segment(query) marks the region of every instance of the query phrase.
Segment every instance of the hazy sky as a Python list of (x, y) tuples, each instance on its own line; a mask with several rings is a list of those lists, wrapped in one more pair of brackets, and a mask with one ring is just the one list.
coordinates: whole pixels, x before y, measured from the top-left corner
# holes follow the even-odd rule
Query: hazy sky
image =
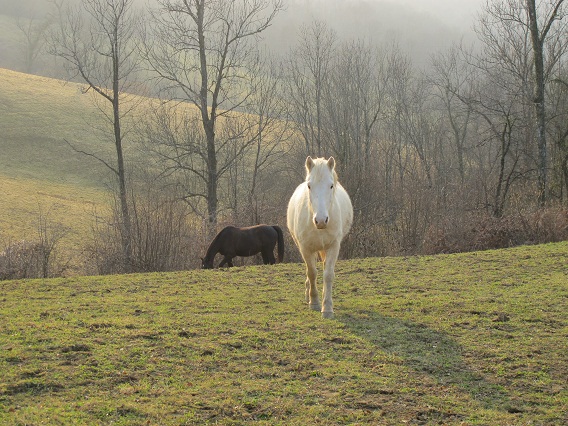
[[(377, 44), (394, 41), (409, 54), (412, 59), (421, 64), (428, 62), (432, 53), (442, 50), (463, 39), (467, 42), (474, 42), (472, 27), (478, 13), (487, 0), (285, 0), (286, 10), (278, 15), (273, 24), (263, 35), (271, 49), (277, 52), (284, 53), (299, 41), (301, 24), (309, 25), (314, 20), (324, 21), (343, 39), (365, 39)], [(45, 0), (0, 0), (0, 14), (18, 9), (27, 10), (34, 6), (50, 4)], [(155, 4), (156, 0), (134, 0), (140, 5)], [(0, 39), (0, 53), (3, 44)]]
[(414, 14), (418, 14), (436, 19), (445, 24), (456, 28), (463, 29), (470, 26), (477, 12), (487, 0), (288, 0), (288, 4), (292, 6), (298, 3), (307, 3), (318, 4), (325, 8), (340, 10), (348, 5), (359, 5), (368, 3), (374, 6), (379, 12), (383, 8), (387, 10), (407, 10)]
[(302, 22), (307, 24), (315, 19), (324, 21), (343, 38), (364, 38), (374, 42), (395, 41), (419, 63), (425, 63), (432, 53), (444, 49), (461, 40), (470, 41), (474, 38), (472, 28), (478, 12), (486, 0), (286, 0), (287, 8), (277, 19), (269, 32), (272, 45), (279, 50), (286, 51), (288, 47), (298, 41), (298, 27)]
[(388, 2), (403, 5), (412, 9), (418, 12), (425, 13), (433, 16), (448, 24), (458, 28), (464, 25), (471, 25), (472, 19), (486, 1), (487, 0), (371, 0), (377, 2)]

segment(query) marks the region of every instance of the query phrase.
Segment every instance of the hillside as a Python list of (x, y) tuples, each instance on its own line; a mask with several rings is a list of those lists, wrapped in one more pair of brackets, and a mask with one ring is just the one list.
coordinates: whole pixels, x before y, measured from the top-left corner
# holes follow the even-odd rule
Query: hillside
[(101, 181), (106, 171), (103, 166), (91, 158), (76, 153), (67, 145), (66, 140), (84, 149), (103, 154), (112, 154), (113, 144), (100, 139), (100, 134), (93, 129), (101, 124), (100, 114), (94, 106), (90, 93), (83, 93), (82, 86), (78, 84), (0, 69), (0, 124), (4, 130), (0, 140), (2, 151), (0, 167), (4, 176), (33, 179), (61, 183), (69, 183), (81, 186), (102, 187)]
[[(37, 240), (40, 214), (46, 216), (53, 226), (68, 230), (65, 237), (59, 245), (64, 252), (60, 258), (71, 259), (72, 269), (66, 273), (86, 273), (79, 258), (92, 238), (95, 214), (100, 216), (107, 213), (112, 195), (107, 188), (115, 186), (116, 178), (95, 156), (112, 165), (117, 161), (113, 137), (109, 134), (110, 126), (98, 108), (108, 108), (92, 90), (87, 91), (84, 85), (0, 69), (0, 126), (4, 131), (0, 138), (0, 189), (2, 193), (0, 200), (0, 251), (21, 240)], [(147, 123), (147, 107), (152, 106), (156, 99), (124, 94), (123, 110), (129, 110), (122, 123), (124, 157), (130, 171), (136, 167), (150, 173), (154, 164), (136, 136), (141, 123)], [(176, 104), (177, 112), (185, 112), (194, 108), (191, 104)], [(223, 119), (219, 119), (218, 128), (223, 127)], [(93, 155), (88, 156), (77, 149)]]
[(361, 424), (479, 425), (566, 424), (568, 420), (568, 328), (567, 243), (452, 255), (338, 261), (334, 291), (336, 319), (326, 320), (303, 305), (304, 266), (297, 264), (172, 273), (0, 282), (0, 349), (0, 424), (199, 424), (328, 425)]
[(0, 137), (0, 186), (2, 193), (0, 200), (0, 242), (34, 237), (39, 211), (51, 213), (51, 220), (71, 230), (68, 237), (73, 247), (85, 239), (85, 230), (90, 229), (92, 214), (97, 207), (101, 210), (107, 203), (107, 194), (105, 188), (111, 180), (108, 170), (99, 162), (90, 157), (74, 152), (66, 141), (85, 151), (92, 152), (112, 162), (114, 146), (97, 128), (102, 127), (101, 114), (94, 105), (91, 93), (84, 93), (82, 85), (0, 69), (0, 127), (3, 131)]

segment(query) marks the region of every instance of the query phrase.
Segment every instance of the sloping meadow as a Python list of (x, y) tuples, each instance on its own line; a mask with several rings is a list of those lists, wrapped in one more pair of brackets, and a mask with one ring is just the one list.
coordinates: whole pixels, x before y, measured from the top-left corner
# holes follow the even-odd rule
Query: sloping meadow
[(304, 304), (304, 265), (296, 264), (171, 273), (0, 282), (0, 424), (267, 424), (296, 425), (319, 424), (560, 424), (568, 422), (568, 293), (566, 256), (568, 243), (452, 255), (339, 261), (334, 290), (335, 320), (324, 320)]

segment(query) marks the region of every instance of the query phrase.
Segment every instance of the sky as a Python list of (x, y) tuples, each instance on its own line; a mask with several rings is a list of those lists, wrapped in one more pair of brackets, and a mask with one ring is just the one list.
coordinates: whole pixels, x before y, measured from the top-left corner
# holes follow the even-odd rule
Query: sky
[(429, 14), (443, 22), (451, 26), (458, 28), (467, 25), (471, 25), (473, 18), (482, 5), (486, 3), (486, 0), (372, 0), (378, 3), (387, 1), (407, 7), (420, 13), (424, 13)]
[(427, 64), (431, 55), (461, 41), (470, 42), (474, 40), (473, 24), (481, 7), (488, 0), (286, 0), (287, 10), (278, 16), (268, 35), (270, 39), (270, 45), (280, 51), (286, 51), (298, 41), (300, 23), (308, 24), (315, 19), (325, 21), (340, 37), (350, 39), (365, 39), (377, 43), (394, 41), (400, 46), (419, 64)]
[[(488, 0), (284, 0), (287, 9), (278, 15), (271, 28), (263, 34), (270, 49), (283, 55), (299, 41), (300, 25), (309, 23), (316, 19), (325, 21), (342, 39), (364, 39), (375, 44), (395, 42), (409, 54), (416, 63), (426, 64), (433, 53), (448, 48), (454, 43), (463, 41), (471, 44), (474, 40), (473, 25), (477, 14)], [(17, 0), (0, 0), (0, 14), (18, 7), (25, 10), (41, 5), (49, 4), (47, 0)], [(145, 6), (158, 0), (134, 0), (138, 5)]]

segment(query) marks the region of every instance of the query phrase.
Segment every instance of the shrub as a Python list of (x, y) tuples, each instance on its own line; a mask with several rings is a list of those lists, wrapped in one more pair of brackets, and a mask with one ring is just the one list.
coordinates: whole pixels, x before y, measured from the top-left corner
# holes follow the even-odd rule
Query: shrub
[(45, 215), (40, 208), (38, 215), (37, 226), (37, 235), (33, 238), (28, 238), (18, 241), (5, 243), (4, 249), (0, 254), (0, 280), (31, 278), (45, 278), (62, 276), (68, 268), (69, 260), (63, 263), (59, 257), (59, 245), (62, 239), (67, 234), (68, 229), (57, 223), (52, 222), (49, 218), (49, 212)]
[(45, 257), (43, 247), (38, 243), (24, 240), (8, 244), (6, 248), (0, 253), (0, 280), (31, 278), (39, 277), (42, 270), (42, 261)]
[(560, 207), (551, 207), (530, 212), (520, 212), (498, 218), (490, 215), (464, 216), (445, 220), (429, 228), (424, 239), (424, 254), (449, 253), (504, 248), (526, 244), (536, 244), (568, 240), (568, 210)]
[(131, 219), (131, 264), (128, 266), (123, 252), (121, 216), (117, 202), (108, 217), (97, 218), (93, 230), (93, 239), (87, 250), (91, 259), (89, 269), (98, 274), (110, 274), (130, 272), (147, 272), (181, 270), (195, 268), (200, 264), (199, 257), (203, 250), (204, 232), (200, 221), (196, 220), (190, 213), (189, 207), (174, 194), (159, 188), (150, 186), (137, 193), (131, 193), (129, 203)]

